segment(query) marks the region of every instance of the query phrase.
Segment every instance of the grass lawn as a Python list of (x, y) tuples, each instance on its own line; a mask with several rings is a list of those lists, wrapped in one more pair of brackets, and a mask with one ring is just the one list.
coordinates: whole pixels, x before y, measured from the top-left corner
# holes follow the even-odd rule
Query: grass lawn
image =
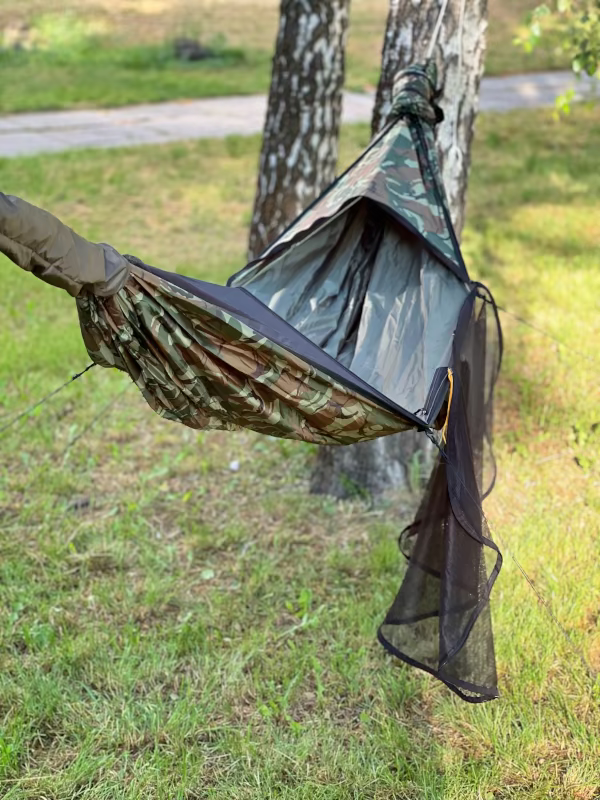
[[(508, 557), (492, 597), (502, 699), (483, 706), (465, 705), (430, 677), (389, 660), (375, 639), (376, 628), (397, 590), (403, 569), (395, 538), (410, 516), (411, 497), (389, 498), (378, 510), (306, 496), (313, 447), (245, 434), (198, 434), (154, 416), (123, 375), (97, 367), (0, 442), (0, 796), (8, 799), (103, 800), (304, 798), (308, 800), (492, 800), (592, 800), (600, 795), (600, 684), (594, 685)], [(515, 553), (594, 668), (600, 668), (600, 394), (598, 390), (600, 186), (600, 112), (579, 109), (558, 125), (546, 111), (480, 118), (464, 251), (474, 274), (489, 283), (498, 300), (566, 342), (564, 348), (505, 318), (506, 358), (497, 401), (498, 487), (485, 506), (495, 535)], [(80, 152), (0, 162), (1, 187), (51, 209), (84, 234), (164, 267), (222, 282), (242, 262), (260, 141), (234, 138), (138, 149)], [(89, 361), (80, 339), (73, 300), (1, 260), (0, 420), (42, 395)], [(345, 130), (341, 157), (348, 162), (369, 139), (365, 126)], [(107, 404), (115, 402), (94, 428), (83, 432)]]
[[(3, 86), (0, 95), (0, 112), (98, 106), (111, 106), (173, 99), (264, 92), (269, 87), (271, 54), (276, 35), (278, 0), (136, 0), (5, 0), (0, 0), (0, 31), (19, 23), (28, 23), (44, 48), (40, 53), (0, 51)], [(522, 31), (525, 14), (537, 5), (537, 0), (490, 0), (489, 51), (486, 70), (491, 74), (565, 67), (564, 56), (556, 53), (556, 41), (551, 39), (530, 56), (512, 43), (516, 34)], [(353, 0), (348, 51), (347, 86), (357, 90), (372, 88), (377, 84), (388, 0)], [(215, 59), (187, 64), (174, 59), (170, 42), (181, 34), (197, 36), (209, 44), (217, 39)]]

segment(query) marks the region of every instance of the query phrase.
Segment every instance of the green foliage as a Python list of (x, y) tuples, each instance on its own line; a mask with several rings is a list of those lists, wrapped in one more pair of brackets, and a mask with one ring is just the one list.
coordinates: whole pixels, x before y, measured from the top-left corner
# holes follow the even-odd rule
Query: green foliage
[(564, 17), (567, 23), (567, 42), (566, 46), (572, 57), (572, 68), (577, 74), (584, 73), (590, 76), (596, 75), (600, 68), (600, 0), (557, 0), (557, 13)]
[[(553, 38), (558, 40), (560, 48), (568, 59), (574, 73), (579, 77), (583, 75), (600, 77), (600, 0), (556, 0), (552, 6), (543, 3), (535, 8), (528, 17), (528, 27), (526, 35), (514, 40), (528, 53), (532, 53), (539, 48), (541, 42), (551, 34)], [(572, 89), (556, 97), (556, 114), (569, 114), (575, 97), (575, 93)]]
[[(544, 4), (538, 5), (529, 16), (527, 35), (517, 40), (527, 52), (533, 52), (538, 46), (549, 30), (560, 32), (560, 46), (569, 59), (573, 72), (577, 75), (600, 76), (600, 0), (557, 0), (553, 5)], [(574, 96), (572, 91), (557, 98), (557, 110), (569, 113)]]

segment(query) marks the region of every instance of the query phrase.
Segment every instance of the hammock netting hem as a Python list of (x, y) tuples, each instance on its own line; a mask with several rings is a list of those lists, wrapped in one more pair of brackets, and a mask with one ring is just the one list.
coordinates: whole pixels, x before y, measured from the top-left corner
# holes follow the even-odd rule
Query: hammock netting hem
[(435, 152), (434, 127), (441, 118), (433, 66), (416, 66), (400, 74), (389, 124), (355, 163), (257, 259), (220, 286), (154, 268), (107, 245), (88, 242), (50, 214), (18, 198), (0, 194), (0, 250), (22, 268), (75, 296), (84, 344), (95, 363), (127, 372), (155, 413), (197, 429), (251, 429), (261, 433), (324, 445), (347, 445), (417, 429), (440, 442), (440, 454), (414, 522), (399, 537), (407, 565), (398, 594), (379, 630), (379, 638), (389, 653), (436, 676), (464, 699), (477, 703), (498, 696), (489, 596), (502, 561), (487, 529), (481, 503), (493, 485), (494, 465), (491, 451), (492, 399), (501, 359), (501, 332), (494, 302), (487, 289), (469, 279), (450, 218)]

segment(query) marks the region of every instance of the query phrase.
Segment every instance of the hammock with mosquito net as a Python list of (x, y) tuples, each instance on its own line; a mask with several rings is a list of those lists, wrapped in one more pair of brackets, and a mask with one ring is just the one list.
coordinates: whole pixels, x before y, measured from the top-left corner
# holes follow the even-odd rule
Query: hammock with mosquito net
[(75, 296), (84, 344), (95, 363), (127, 372), (154, 412), (195, 429), (249, 430), (324, 445), (347, 445), (412, 430), (422, 431), (439, 444), (440, 452), (415, 520), (400, 536), (400, 546), (408, 562), (399, 592), (378, 633), (388, 652), (437, 676), (464, 699), (476, 702), (498, 696), (489, 603), (489, 594), (502, 560), (487, 531), (480, 503), (490, 488), (492, 390), (500, 367), (500, 327), (492, 298), (485, 287), (469, 279), (448, 210), (435, 151), (434, 128), (440, 120), (434, 67), (413, 66), (398, 77), (392, 111), (386, 127), (352, 166), (260, 256), (220, 286), (152, 267), (107, 245), (88, 242), (48, 213), (16, 197), (0, 195), (0, 250), (22, 268)]

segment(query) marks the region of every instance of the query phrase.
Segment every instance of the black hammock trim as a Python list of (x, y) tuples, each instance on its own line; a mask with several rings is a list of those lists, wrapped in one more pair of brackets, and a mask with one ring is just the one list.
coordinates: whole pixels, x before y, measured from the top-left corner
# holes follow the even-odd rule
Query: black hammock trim
[[(449, 232), (455, 254), (456, 262), (449, 258), (440, 250), (415, 226), (407, 219), (399, 214), (391, 207), (370, 198), (369, 202), (378, 207), (419, 240), (427, 250), (432, 255), (449, 269), (463, 282), (471, 283), (454, 226), (448, 211), (443, 188), (437, 178), (437, 174), (434, 168), (420, 119), (414, 115), (400, 115), (408, 120), (410, 128), (415, 132), (434, 192)], [(301, 231), (291, 239), (281, 243), (267, 246), (262, 253), (228, 278), (225, 286), (230, 287), (243, 273), (262, 262), (266, 265), (292, 246), (300, 243), (323, 227), (332, 218), (328, 215), (319, 218), (307, 229)], [(364, 152), (319, 195), (277, 238), (282, 238), (309, 214), (315, 206), (331, 193), (345, 176), (358, 165), (389, 131), (398, 120), (391, 120), (371, 142)], [(337, 213), (342, 213), (364, 198), (357, 194), (341, 205)]]
[(311, 365), (317, 368), (334, 380), (390, 411), (412, 422), (418, 430), (424, 431), (429, 429), (428, 421), (403, 408), (375, 389), (350, 370), (344, 367), (334, 358), (296, 329), (243, 287), (221, 286), (173, 273), (148, 265), (131, 255), (125, 255), (130, 262), (198, 298), (227, 311), (256, 332), (288, 350), (298, 355)]

